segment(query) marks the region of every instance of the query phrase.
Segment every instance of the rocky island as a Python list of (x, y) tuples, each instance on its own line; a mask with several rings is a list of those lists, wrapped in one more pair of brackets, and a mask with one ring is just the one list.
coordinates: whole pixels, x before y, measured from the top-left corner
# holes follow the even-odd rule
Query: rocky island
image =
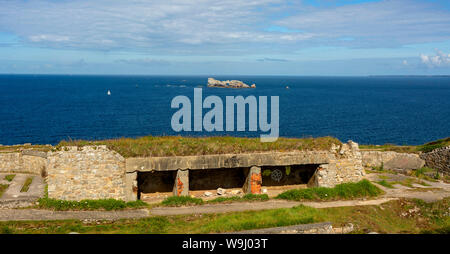
[(207, 86), (209, 87), (213, 87), (232, 88), (256, 88), (256, 86), (257, 85), (253, 84), (250, 86), (241, 81), (237, 80), (229, 80), (223, 81), (217, 80), (213, 78), (208, 78), (208, 82)]

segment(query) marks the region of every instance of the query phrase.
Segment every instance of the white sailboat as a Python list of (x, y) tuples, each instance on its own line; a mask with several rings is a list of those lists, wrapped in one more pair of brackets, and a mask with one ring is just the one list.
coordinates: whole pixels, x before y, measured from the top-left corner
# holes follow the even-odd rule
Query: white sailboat
[(110, 90), (108, 90), (107, 93), (108, 96), (112, 95), (111, 94)]

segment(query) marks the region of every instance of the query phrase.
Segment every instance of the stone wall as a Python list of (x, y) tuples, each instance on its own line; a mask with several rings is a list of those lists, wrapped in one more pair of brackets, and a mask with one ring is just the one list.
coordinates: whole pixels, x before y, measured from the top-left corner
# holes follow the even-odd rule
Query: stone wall
[(447, 175), (450, 175), (450, 146), (446, 146), (448, 147), (439, 148), (427, 153), (420, 154), (420, 158), (424, 160), (427, 167), (433, 168), (438, 170), (438, 171)]
[(365, 174), (362, 164), (362, 156), (357, 143), (350, 141), (348, 143), (340, 145), (333, 145), (330, 152), (334, 158), (327, 164), (321, 164), (308, 184), (309, 187), (332, 187), (338, 184), (349, 182), (356, 182), (361, 180)]
[[(20, 152), (0, 153), (0, 171), (17, 172), (24, 172), (45, 175), (48, 186), (48, 194), (50, 198), (65, 200), (104, 199), (110, 198), (129, 201), (136, 200), (138, 193), (138, 172), (168, 171), (169, 170), (186, 171), (186, 177), (179, 172), (177, 179), (183, 179), (189, 176), (189, 171), (212, 169), (229, 170), (235, 168), (253, 168), (256, 173), (258, 168), (261, 176), (260, 167), (269, 166), (312, 165), (320, 165), (311, 179), (309, 186), (318, 186), (331, 187), (337, 184), (348, 182), (355, 182), (361, 180), (364, 175), (361, 153), (356, 143), (349, 141), (348, 143), (333, 147), (330, 151), (267, 152), (261, 153), (166, 157), (130, 158), (125, 160), (122, 156), (104, 146), (64, 147), (57, 151), (43, 152), (29, 150)], [(249, 183), (256, 182), (262, 182), (251, 178), (247, 178)], [(185, 194), (188, 189), (178, 188), (181, 194)], [(255, 188), (250, 184), (248, 189), (257, 192)], [(184, 187), (189, 185), (181, 180), (180, 180)]]
[(0, 172), (23, 173), (28, 173), (40, 175), (45, 175), (47, 161), (45, 152), (41, 152), (33, 151), (34, 152), (26, 151), (21, 152), (5, 153), (0, 153)]
[(57, 199), (66, 200), (101, 199), (106, 199), (110, 198), (122, 200), (125, 199), (125, 159), (117, 153), (109, 150), (104, 146), (87, 146), (82, 148), (74, 147), (67, 147), (60, 151), (48, 153), (48, 165), (47, 169), (48, 175), (47, 180), (49, 197)]
[(425, 161), (420, 158), (418, 154), (406, 153), (399, 153), (391, 151), (362, 151), (362, 162), (363, 166), (368, 167), (377, 167), (384, 166), (382, 168), (397, 171), (401, 171), (417, 169), (421, 168), (425, 165)]

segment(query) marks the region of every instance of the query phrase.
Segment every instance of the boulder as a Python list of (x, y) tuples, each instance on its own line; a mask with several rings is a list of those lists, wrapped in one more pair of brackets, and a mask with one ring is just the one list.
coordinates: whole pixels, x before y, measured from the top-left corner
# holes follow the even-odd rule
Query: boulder
[(226, 192), (226, 190), (222, 188), (218, 188), (217, 190), (217, 194), (220, 195), (224, 195)]
[(394, 157), (390, 160), (385, 163), (384, 165), (384, 169), (405, 172), (408, 170), (412, 170), (421, 168), (425, 165), (425, 161), (419, 158), (418, 156), (409, 154), (403, 154), (399, 153)]
[(223, 81), (217, 80), (213, 78), (208, 78), (208, 82), (207, 86), (209, 87), (213, 87), (232, 88), (254, 88), (257, 86), (254, 84), (251, 85), (253, 86), (250, 86), (241, 81), (237, 80), (229, 80)]

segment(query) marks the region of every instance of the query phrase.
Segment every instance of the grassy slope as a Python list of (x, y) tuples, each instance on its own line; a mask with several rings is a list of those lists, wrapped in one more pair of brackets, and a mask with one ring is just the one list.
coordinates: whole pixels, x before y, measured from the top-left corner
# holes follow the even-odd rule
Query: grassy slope
[(360, 198), (373, 197), (377, 196), (383, 193), (380, 189), (371, 183), (367, 180), (362, 180), (356, 183), (347, 183), (339, 184), (332, 188), (322, 187), (318, 187), (303, 189), (295, 189), (286, 191), (278, 195), (277, 198), (282, 199), (299, 201), (308, 200), (315, 200), (319, 201), (328, 200), (340, 200)]
[(310, 138), (280, 138), (275, 142), (270, 142), (262, 143), (259, 138), (218, 137), (193, 137), (167, 136), (159, 137), (147, 136), (134, 139), (130, 138), (125, 138), (96, 141), (86, 141), (82, 140), (70, 141), (63, 141), (56, 147), (69, 146), (102, 145), (106, 145), (111, 149), (116, 151), (125, 157), (166, 156), (175, 156), (198, 155), (216, 154), (239, 153), (274, 151), (316, 150), (328, 150), (332, 144), (341, 144), (341, 142), (335, 138), (330, 137)]
[[(261, 143), (259, 138), (243, 138), (226, 136), (222, 137), (192, 137), (170, 136), (146, 136), (138, 138), (123, 138), (95, 141), (79, 140), (61, 141), (56, 147), (57, 150), (64, 146), (106, 145), (111, 149), (116, 151), (125, 157), (166, 156), (204, 155), (209, 154), (239, 153), (273, 151), (317, 150), (328, 150), (332, 144), (342, 144), (338, 139), (331, 137), (309, 138), (280, 138), (275, 142)], [(360, 145), (361, 149), (377, 150), (382, 151), (392, 151), (409, 153), (428, 152), (434, 149), (450, 145), (450, 137), (417, 146), (400, 146), (391, 144), (387, 144), (379, 146), (375, 145)], [(54, 149), (55, 147), (43, 145), (18, 145), (16, 146), (0, 146), (0, 152), (13, 152), (28, 149), (47, 151)]]
[(373, 231), (381, 233), (413, 233), (432, 232), (449, 233), (450, 225), (450, 219), (448, 215), (450, 202), (450, 197), (436, 203), (428, 204), (423, 202), (408, 200), (395, 200), (379, 206), (362, 206), (319, 209), (304, 206), (300, 206), (288, 209), (279, 209), (218, 214), (189, 215), (148, 217), (144, 219), (111, 221), (95, 222), (88, 224), (76, 220), (64, 221), (18, 222), (0, 222), (0, 233), (67, 233), (73, 231), (83, 233), (209, 233), (226, 232), (260, 228), (330, 221), (336, 227), (352, 223), (355, 227), (355, 233), (365, 233)]
[(384, 151), (393, 151), (397, 152), (410, 153), (429, 152), (437, 148), (445, 147), (450, 145), (450, 137), (430, 142), (427, 143), (422, 145), (416, 146), (400, 146), (392, 144), (387, 144), (378, 146), (374, 145), (360, 145), (360, 148), (363, 149), (375, 150)]

